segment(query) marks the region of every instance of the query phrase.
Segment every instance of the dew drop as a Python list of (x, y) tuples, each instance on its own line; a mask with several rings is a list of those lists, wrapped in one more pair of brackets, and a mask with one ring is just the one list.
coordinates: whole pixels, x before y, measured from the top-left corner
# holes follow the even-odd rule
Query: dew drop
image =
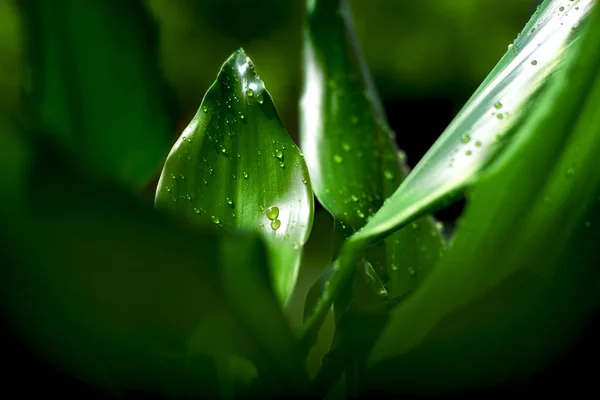
[(391, 264), (391, 269), (394, 271), (398, 271), (398, 266), (395, 264)]
[(564, 7), (562, 5), (560, 8), (559, 6), (559, 11), (562, 11), (560, 12), (564, 11)]
[(413, 267), (409, 267), (408, 270), (409, 274), (411, 275), (415, 275), (416, 272), (414, 268)]
[(249, 178), (249, 174), (248, 173), (244, 171), (243, 173), (243, 177), (246, 179), (247, 179)]
[(335, 162), (335, 163), (340, 164), (343, 162), (343, 158), (337, 154), (333, 156), (333, 158)]
[(352, 194), (351, 197), (352, 201), (354, 202), (358, 202), (359, 199), (356, 195)]
[(498, 120), (502, 120), (504, 119), (504, 115), (502, 113), (498, 113), (496, 116)]
[(222, 145), (220, 146), (221, 148), (220, 150), (223, 155), (226, 156), (228, 155), (228, 153), (227, 149), (223, 146)]
[(281, 168), (284, 168), (285, 166), (285, 164), (282, 160), (279, 164)]
[(302, 183), (305, 184), (309, 183), (308, 182), (307, 179), (302, 179)]
[(537, 64), (537, 60), (532, 60), (531, 63), (531, 65), (536, 66)]
[(481, 141), (476, 141), (475, 144), (476, 147), (481, 147), (482, 144)]
[(497, 109), (501, 109), (503, 106), (501, 102), (499, 101), (495, 103), (494, 106)]
[(246, 95), (251, 98), (254, 96), (254, 90), (250, 88), (251, 89), (249, 89), (246, 91)]
[(208, 112), (208, 108), (205, 104), (202, 108), (203, 112), (206, 113)]
[(575, 174), (575, 169), (572, 167), (568, 168), (568, 169), (566, 173), (566, 176), (569, 178), (573, 177)]
[(357, 210), (357, 214), (359, 218), (365, 218), (365, 214), (360, 210)]
[(283, 161), (284, 157), (284, 156), (281, 150), (280, 149), (278, 149), (273, 152), (274, 157), (275, 157), (281, 161)]
[(472, 151), (471, 150), (467, 150), (465, 154), (468, 156), (472, 155)]
[(219, 223), (220, 225), (220, 219), (216, 216), (212, 216), (211, 219), (213, 223), (218, 225)]
[(273, 220), (272, 220), (270, 225), (273, 230), (277, 230), (281, 225), (281, 221), (277, 219)]
[(267, 218), (268, 218), (271, 220), (275, 220), (278, 218), (279, 214), (279, 208), (275, 206), (271, 206), (273, 207), (269, 207), (266, 211)]
[(390, 181), (394, 178), (394, 176), (392, 172), (388, 170), (387, 169), (384, 173), (385, 178)]
[(351, 149), (351, 145), (347, 143), (343, 143), (342, 146), (345, 151), (350, 151)]
[(461, 143), (465, 144), (469, 142), (471, 139), (470, 135), (466, 134), (463, 134), (460, 139)]
[(226, 203), (232, 208), (234, 208), (234, 203), (232, 199), (230, 198), (226, 198)]

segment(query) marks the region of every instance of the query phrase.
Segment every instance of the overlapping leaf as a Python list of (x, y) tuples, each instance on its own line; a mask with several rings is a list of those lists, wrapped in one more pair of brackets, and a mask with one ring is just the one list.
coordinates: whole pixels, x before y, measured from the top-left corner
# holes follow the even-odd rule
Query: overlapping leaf
[(375, 243), (425, 213), (438, 209), (462, 196), (466, 187), (474, 181), (484, 168), (499, 152), (513, 133), (531, 113), (535, 100), (546, 87), (549, 80), (563, 65), (582, 35), (581, 24), (587, 20), (596, 0), (546, 0), (538, 9), (505, 55), (457, 116), (390, 199), (364, 228), (352, 239), (357, 242)]
[(501, 152), (511, 136), (526, 122), (533, 109), (534, 100), (539, 98), (546, 90), (551, 77), (561, 70), (565, 60), (575, 51), (584, 31), (582, 24), (588, 20), (596, 0), (547, 0), (538, 9), (507, 53), (439, 139), (392, 196), (363, 228), (349, 239), (344, 253), (336, 263), (338, 269), (329, 280), (329, 292), (322, 299), (313, 319), (317, 322), (351, 273), (356, 258), (361, 256), (364, 248), (383, 239), (425, 213), (439, 208), (461, 196), (464, 191)]
[[(597, 155), (600, 150), (600, 119), (597, 112), (600, 101), (600, 10), (595, 10), (590, 25), (565, 69), (553, 79), (547, 93), (537, 103), (535, 112), (488, 174), (476, 184), (467, 210), (452, 247), (433, 274), (409, 299), (394, 310), (389, 324), (371, 354), (370, 387), (421, 390), (433, 379), (439, 383), (438, 390), (475, 385), (486, 385), (531, 374), (571, 341), (597, 303), (597, 290), (599, 281), (597, 241), (599, 219), (600, 171), (597, 166)], [(456, 368), (455, 360), (461, 354), (461, 369)], [(416, 361), (420, 359), (436, 360), (426, 365)]]

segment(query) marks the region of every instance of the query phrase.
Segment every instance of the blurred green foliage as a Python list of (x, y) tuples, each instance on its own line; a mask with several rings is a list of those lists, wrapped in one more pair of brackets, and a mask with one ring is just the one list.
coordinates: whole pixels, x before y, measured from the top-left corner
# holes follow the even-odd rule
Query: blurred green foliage
[[(490, 1), (486, 0), (428, 0), (412, 1), (390, 0), (350, 0), (357, 33), (376, 84), (384, 100), (408, 97), (448, 97), (454, 100), (456, 112), (496, 63), (525, 23), (539, 0)], [(178, 95), (181, 130), (191, 118), (224, 59), (235, 49), (243, 47), (252, 59), (261, 66), (261, 74), (274, 99), (285, 127), (293, 137), (297, 139), (298, 102), (301, 80), (301, 29), (304, 12), (304, 0), (255, 0), (251, 2), (240, 0), (146, 0), (160, 27), (160, 52), (164, 73)], [(14, 0), (0, 1), (0, 106), (19, 107), (19, 91), (26, 78), (21, 62), (21, 28)]]

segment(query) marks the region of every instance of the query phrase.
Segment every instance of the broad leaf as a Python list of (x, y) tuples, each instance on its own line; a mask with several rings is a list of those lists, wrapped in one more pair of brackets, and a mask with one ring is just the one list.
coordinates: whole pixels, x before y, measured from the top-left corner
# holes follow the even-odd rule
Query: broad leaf
[(536, 100), (545, 89), (549, 80), (563, 65), (565, 60), (581, 37), (582, 30), (580, 26), (589, 16), (595, 0), (566, 1), (562, 0), (546, 0), (538, 9), (502, 59), (444, 132), (390, 199), (353, 240), (371, 243), (377, 242), (427, 212), (434, 211), (461, 197), (468, 186), (474, 182), (483, 169), (500, 151), (511, 136), (531, 113)]
[(142, 1), (96, 0), (83, 2), (78, 0), (22, 0), (22, 7), (28, 41), (29, 67), (31, 81), (30, 102), (33, 120), (39, 128), (52, 134), (55, 140), (120, 180), (137, 189), (143, 188), (158, 171), (164, 159), (164, 149), (169, 147), (173, 126), (162, 78), (157, 67), (156, 42), (152, 23)]
[(214, 84), (209, 88), (195, 117), (171, 150), (161, 176), (156, 195), (156, 207), (170, 210), (191, 221), (210, 221), (218, 228), (260, 231), (266, 240), (271, 257), (271, 271), (277, 295), (282, 302), (286, 301), (294, 287), (298, 272), (302, 248), (309, 235), (313, 216), (313, 197), (307, 169), (302, 154), (287, 134), (279, 119), (273, 103), (251, 61), (242, 50), (238, 50), (224, 64)]
[[(0, 234), (13, 261), (2, 269), (2, 288), (6, 309), (14, 325), (34, 348), (56, 365), (79, 378), (111, 390), (140, 390), (161, 393), (180, 398), (215, 397), (219, 392), (219, 380), (227, 387), (231, 381), (253, 381), (262, 396), (305, 393), (306, 382), (301, 362), (295, 357), (295, 340), (283, 316), (269, 281), (264, 246), (256, 235), (215, 232), (212, 226), (195, 229), (186, 229), (112, 185), (89, 181), (85, 175), (74, 173), (72, 166), (55, 159), (44, 159), (31, 167), (20, 198), (19, 209), (2, 209)], [(53, 154), (43, 147), (44, 155)]]
[[(596, 157), (600, 149), (600, 118), (597, 111), (600, 104), (600, 8), (594, 14), (567, 67), (553, 80), (545, 96), (538, 101), (535, 112), (514, 141), (490, 171), (475, 186), (466, 212), (452, 247), (426, 282), (407, 300), (393, 311), (390, 322), (371, 354), (370, 388), (385, 389), (399, 388), (423, 390), (432, 379), (439, 383), (438, 390), (475, 385), (486, 385), (529, 375), (569, 344), (582, 327), (591, 310), (597, 306), (600, 277), (597, 243), (599, 219), (600, 173)], [(461, 368), (456, 369), (456, 357), (461, 357)], [(416, 361), (423, 358), (430, 361), (427, 366)]]

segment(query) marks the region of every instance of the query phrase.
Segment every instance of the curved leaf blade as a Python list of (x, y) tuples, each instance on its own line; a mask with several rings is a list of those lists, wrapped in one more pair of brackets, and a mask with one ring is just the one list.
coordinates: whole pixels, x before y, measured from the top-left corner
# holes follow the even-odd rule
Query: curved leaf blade
[(156, 193), (156, 207), (173, 211), (192, 221), (211, 221), (217, 228), (260, 231), (265, 239), (271, 255), (272, 277), (277, 295), (284, 303), (293, 290), (298, 272), (302, 248), (308, 237), (312, 225), (314, 202), (308, 172), (302, 154), (287, 134), (278, 116), (271, 98), (246, 54), (240, 49), (225, 62), (214, 84), (209, 88), (195, 117), (172, 148), (164, 167)]
[[(347, 237), (362, 227), (394, 192), (409, 173), (404, 154), (397, 148), (394, 134), (387, 124), (383, 109), (355, 36), (349, 7), (345, 0), (317, 0), (308, 2), (304, 43), (304, 91), (302, 101), (302, 119), (301, 137), (315, 192), (320, 202), (335, 218), (342, 236)], [(437, 260), (444, 246), (440, 233), (430, 216), (414, 223), (417, 229), (400, 232), (369, 251), (367, 258), (389, 288), (390, 297), (400, 296), (415, 287)]]
[[(600, 171), (597, 165), (597, 155), (600, 150), (600, 120), (597, 111), (600, 100), (600, 46), (600, 9), (596, 9), (583, 38), (564, 70), (556, 76), (531, 119), (491, 170), (475, 186), (464, 218), (453, 245), (429, 279), (407, 300), (393, 311), (390, 322), (371, 354), (371, 385), (392, 388), (398, 383), (398, 374), (392, 379), (381, 372), (394, 369), (423, 384), (431, 379), (426, 366), (419, 366), (420, 371), (411, 376), (412, 365), (406, 364), (429, 352), (427, 345), (434, 347), (439, 363), (430, 366), (436, 374), (450, 373), (443, 385), (452, 389), (456, 385), (490, 384), (529, 375), (566, 346), (583, 326), (585, 319), (597, 305), (597, 289), (599, 284), (597, 243), (600, 185)], [(452, 371), (449, 360), (459, 354), (469, 360), (460, 376)], [(481, 374), (494, 368), (495, 374)]]
[(211, 227), (185, 228), (114, 185), (90, 180), (61, 159), (47, 158), (28, 167), (18, 209), (2, 209), (0, 234), (13, 262), (1, 270), (4, 306), (15, 326), (34, 348), (53, 363), (79, 378), (112, 391), (134, 390), (164, 394), (178, 398), (218, 397), (222, 371), (216, 369), (224, 361), (244, 359), (248, 368), (259, 374), (257, 393), (276, 396), (306, 392), (307, 382), (301, 361), (296, 356), (295, 339), (282, 313), (269, 280), (264, 246), (258, 235), (217, 232)]
[(151, 19), (141, 0), (123, 2), (116, 0), (82, 2), (77, 0), (60, 0), (49, 2), (42, 0), (25, 0), (21, 2), (29, 48), (30, 94), (29, 99), (33, 121), (39, 130), (46, 132), (55, 140), (97, 168), (111, 173), (113, 177), (136, 189), (142, 189), (159, 170), (170, 142), (174, 123), (167, 101), (166, 85), (158, 68), (154, 31)]
[(579, 26), (588, 19), (596, 0), (546, 0), (538, 9), (509, 50), (453, 121), (389, 200), (373, 218), (352, 240), (358, 242), (375, 243), (425, 213), (434, 211), (461, 197), (468, 186), (472, 184), (483, 170), (505, 146), (506, 141), (522, 124), (531, 112), (530, 106), (545, 89), (549, 81), (562, 67), (584, 30)]

